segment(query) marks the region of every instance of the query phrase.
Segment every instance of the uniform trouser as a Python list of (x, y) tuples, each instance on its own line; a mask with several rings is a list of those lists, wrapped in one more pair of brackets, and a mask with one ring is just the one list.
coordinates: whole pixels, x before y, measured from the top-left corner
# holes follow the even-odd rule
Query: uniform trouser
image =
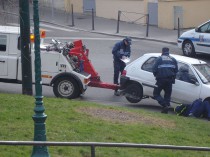
[(210, 103), (207, 101), (205, 101), (201, 103), (194, 103), (191, 109), (190, 113), (194, 113), (192, 114), (196, 117), (202, 117), (202, 116), (206, 118), (210, 118)]
[(198, 99), (194, 101), (191, 106), (191, 110), (190, 110), (189, 114), (192, 114), (196, 117), (201, 117), (204, 111), (205, 105), (206, 104), (202, 102), (202, 99)]
[(210, 118), (210, 103), (207, 101), (205, 101), (203, 102), (204, 106), (204, 117), (209, 118)]
[(113, 63), (114, 67), (114, 84), (119, 84), (118, 81), (120, 72), (121, 73), (122, 73), (126, 65), (124, 62), (120, 61), (115, 61), (114, 59)]
[[(169, 79), (161, 79), (156, 82), (157, 87), (155, 87), (153, 93), (154, 99), (156, 99), (160, 105), (164, 107), (166, 106), (170, 106), (171, 95), (172, 91), (172, 83), (173, 81)], [(163, 89), (164, 91), (164, 99), (160, 94)]]

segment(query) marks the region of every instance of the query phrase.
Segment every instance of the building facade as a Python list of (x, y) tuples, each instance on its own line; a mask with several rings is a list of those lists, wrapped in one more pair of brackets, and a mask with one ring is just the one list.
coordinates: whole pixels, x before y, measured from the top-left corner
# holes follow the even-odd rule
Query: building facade
[(57, 9), (61, 9), (70, 12), (73, 4), (74, 12), (80, 13), (84, 13), (93, 9), (95, 10), (96, 16), (111, 19), (117, 19), (119, 11), (121, 11), (121, 20), (130, 22), (137, 21), (140, 23), (146, 23), (146, 15), (149, 14), (149, 24), (157, 26), (161, 28), (173, 29), (177, 29), (178, 25), (178, 18), (179, 22), (181, 28), (190, 28), (195, 27), (204, 22), (210, 19), (210, 15), (208, 10), (210, 5), (210, 0), (62, 0), (58, 1), (54, 0), (42, 0), (43, 3), (50, 5), (51, 2), (54, 1), (54, 5)]

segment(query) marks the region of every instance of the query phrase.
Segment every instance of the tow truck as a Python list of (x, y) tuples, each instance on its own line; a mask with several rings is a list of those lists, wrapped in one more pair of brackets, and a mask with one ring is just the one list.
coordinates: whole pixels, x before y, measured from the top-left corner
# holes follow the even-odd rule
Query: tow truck
[[(86, 47), (82, 42), (82, 40), (76, 40), (72, 42), (68, 42), (62, 43), (52, 38), (52, 43), (48, 44), (44, 43), (44, 38), (46, 34), (43, 30), (40, 34), (41, 40), (40, 48), (41, 64), (41, 69), (42, 85), (52, 86), (54, 94), (57, 97), (73, 99), (78, 97), (82, 94), (84, 94), (88, 86), (93, 87), (101, 88), (105, 88), (114, 90), (119, 88), (119, 86), (114, 84), (102, 82), (99, 75), (95, 70), (89, 58), (89, 51)], [(20, 28), (13, 26), (0, 26), (0, 82), (13, 83), (17, 83), (21, 84), (22, 82), (21, 53), (20, 48)], [(33, 34), (31, 34), (31, 59), (34, 60), (35, 56), (34, 51)], [(34, 65), (32, 63), (32, 82), (35, 83)]]

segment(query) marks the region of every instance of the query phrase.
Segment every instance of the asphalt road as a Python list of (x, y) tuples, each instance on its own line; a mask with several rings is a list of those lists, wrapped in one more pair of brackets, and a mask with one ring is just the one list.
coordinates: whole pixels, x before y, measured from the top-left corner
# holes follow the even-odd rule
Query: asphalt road
[[(103, 35), (92, 33), (75, 31), (51, 26), (47, 25), (41, 25), (41, 27), (45, 28), (47, 32), (47, 37), (45, 40), (46, 42), (50, 42), (52, 38), (58, 39), (60, 42), (71, 41), (81, 39), (86, 46), (89, 50), (89, 57), (95, 69), (99, 74), (101, 80), (105, 82), (112, 83), (113, 81), (113, 63), (111, 51), (114, 44), (123, 38)], [(82, 100), (100, 103), (104, 104), (111, 105), (129, 106), (141, 108), (141, 107), (146, 108), (155, 108), (160, 110), (160, 107), (157, 102), (151, 99), (146, 99), (136, 104), (130, 104), (124, 97), (120, 97), (114, 96), (113, 90), (108, 89), (104, 89), (92, 87), (88, 87), (88, 88), (85, 94), (76, 100)], [(142, 40), (133, 40), (132, 44), (132, 48), (131, 61), (132, 61), (146, 53), (161, 52), (163, 46), (169, 47), (171, 53), (183, 55), (181, 51), (177, 46), (159, 42), (148, 41)], [(0, 92), (9, 93), (22, 93), (22, 85), (12, 84), (0, 83)], [(53, 90), (52, 92), (52, 87), (43, 86), (43, 96), (48, 97), (54, 97)], [(199, 58), (209, 62), (210, 56), (204, 55), (199, 55)]]

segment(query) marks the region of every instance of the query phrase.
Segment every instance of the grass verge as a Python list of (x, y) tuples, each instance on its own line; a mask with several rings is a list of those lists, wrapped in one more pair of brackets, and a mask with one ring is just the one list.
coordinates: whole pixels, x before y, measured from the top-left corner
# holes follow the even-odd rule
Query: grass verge
[[(210, 126), (208, 121), (199, 119), (186, 118), (168, 114), (168, 115), (136, 109), (132, 109), (102, 105), (88, 102), (55, 98), (44, 98), (45, 115), (47, 113), (46, 127), (47, 141), (72, 142), (106, 142), (129, 143), (154, 144), (175, 145), (197, 146), (210, 147), (209, 138), (210, 140)], [(34, 124), (32, 117), (34, 114), (35, 101), (34, 97), (15, 94), (0, 94), (0, 140), (5, 141), (29, 141), (33, 140), (34, 132)], [(96, 147), (96, 157), (193, 157), (210, 157), (209, 152), (188, 151), (170, 150), (147, 149), (133, 148), (110, 148)], [(90, 157), (90, 147), (48, 147), (48, 149), (51, 157), (67, 157), (71, 156), (76, 157)], [(30, 156), (32, 151), (32, 146), (0, 146), (0, 157), (21, 157)]]

